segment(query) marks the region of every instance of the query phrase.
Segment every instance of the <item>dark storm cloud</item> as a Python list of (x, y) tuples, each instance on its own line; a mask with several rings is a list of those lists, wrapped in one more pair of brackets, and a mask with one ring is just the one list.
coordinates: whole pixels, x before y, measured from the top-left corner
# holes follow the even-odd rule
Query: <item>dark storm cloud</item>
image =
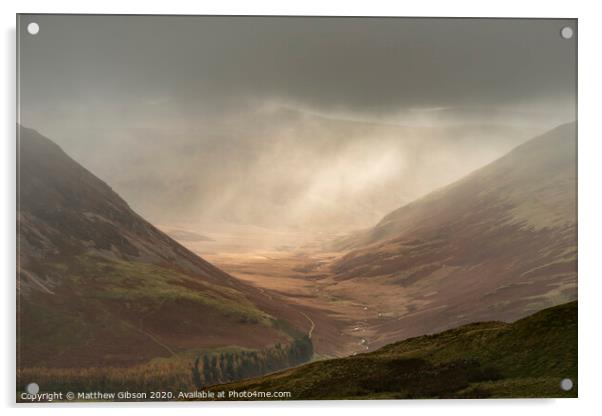
[[(558, 33), (564, 25), (576, 26), (573, 20), (529, 20), (361, 18), (175, 17), (73, 16), (21, 16), (21, 98), (32, 107), (52, 107), (74, 100), (84, 105), (98, 101), (115, 101), (125, 106), (140, 99), (170, 100), (179, 112), (196, 111), (198, 107), (220, 111), (249, 101), (280, 100), (324, 111), (335, 109), (356, 113), (381, 114), (418, 108), (437, 109), (452, 107), (464, 113), (489, 107), (511, 108), (516, 105), (572, 106), (575, 92), (575, 40), (563, 40)], [(37, 36), (28, 35), (24, 28), (29, 21), (39, 21), (41, 30)]]
[[(139, 212), (156, 223), (191, 222), (202, 232), (223, 222), (276, 228), (339, 232), (373, 225), (393, 209), (464, 176), (545, 130), (574, 119), (575, 40), (562, 40), (559, 30), (573, 20), (508, 20), (309, 18), (63, 16), (21, 16), (20, 33), (20, 122), (48, 136), (79, 162), (108, 183)], [(35, 37), (26, 33), (26, 24), (36, 20), (41, 30)]]

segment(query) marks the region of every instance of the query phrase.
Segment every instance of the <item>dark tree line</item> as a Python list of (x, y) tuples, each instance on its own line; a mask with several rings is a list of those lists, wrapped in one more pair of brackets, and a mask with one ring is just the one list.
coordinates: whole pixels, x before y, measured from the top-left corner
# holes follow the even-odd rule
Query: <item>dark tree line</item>
[(211, 353), (197, 356), (191, 370), (194, 384), (199, 388), (210, 385), (229, 382), (262, 375), (301, 364), (310, 360), (313, 354), (313, 345), (307, 335), (296, 339), (290, 344), (283, 345), (279, 343), (270, 348), (254, 351), (246, 351)]

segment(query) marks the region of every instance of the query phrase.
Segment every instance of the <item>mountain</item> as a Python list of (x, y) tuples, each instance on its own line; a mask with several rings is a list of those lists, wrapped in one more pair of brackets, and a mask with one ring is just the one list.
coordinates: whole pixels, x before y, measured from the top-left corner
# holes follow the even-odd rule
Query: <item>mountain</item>
[[(309, 325), (303, 315), (284, 304), (274, 301), (264, 293), (240, 282), (183, 247), (135, 213), (110, 187), (68, 156), (54, 143), (31, 129), (19, 127), (18, 175), (18, 350), (18, 370), (31, 368), (112, 368), (140, 365), (162, 357), (180, 365), (196, 355), (216, 353), (227, 346), (230, 355), (240, 350), (261, 351), (268, 361), (270, 349), (279, 344), (282, 353), (278, 362), (268, 362), (268, 367), (281, 368), (310, 358), (311, 350), (302, 356), (287, 349), (300, 339), (305, 339)], [(215, 379), (230, 380), (233, 374), (220, 374)], [(183, 377), (190, 378), (187, 366)]]
[(394, 319), (383, 320), (379, 325), (379, 333), (388, 335), (380, 340), (380, 344), (453, 327), (464, 323), (487, 320), (513, 320), (550, 306), (577, 299), (577, 218), (576, 123), (570, 123), (556, 128), (517, 147), (499, 159), (459, 180), (398, 209), (384, 217), (374, 228), (358, 233), (338, 242), (338, 246), (351, 251), (331, 266), (337, 280), (369, 279), (403, 289), (400, 301), (406, 310)]
[[(542, 311), (513, 323), (493, 322), (474, 323), (433, 335), (427, 335), (392, 344), (373, 352), (344, 358), (316, 362), (262, 377), (229, 384), (210, 387), (212, 391), (267, 392), (291, 392), (291, 396), (277, 399), (307, 400), (320, 399), (406, 399), (429, 398), (476, 398), (577, 397), (577, 302), (571, 302)], [(561, 380), (569, 377), (574, 383), (572, 390), (564, 391), (560, 388)]]

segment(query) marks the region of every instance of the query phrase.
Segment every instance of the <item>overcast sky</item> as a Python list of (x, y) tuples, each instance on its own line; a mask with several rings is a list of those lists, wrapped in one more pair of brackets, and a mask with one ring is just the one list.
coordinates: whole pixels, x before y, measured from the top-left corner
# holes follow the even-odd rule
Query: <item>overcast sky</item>
[[(577, 28), (574, 20), (244, 17), (174, 17), (74, 16), (21, 16), (20, 33), (20, 121), (57, 142), (66, 152), (116, 189), (137, 210), (152, 221), (217, 223), (222, 220), (247, 224), (350, 229), (369, 226), (393, 209), (469, 173), (543, 131), (575, 119), (576, 40), (561, 39), (560, 29), (567, 25)], [(27, 23), (37, 21), (41, 29), (35, 37), (26, 32)]]
[[(576, 26), (572, 20), (360, 18), (240, 17), (172, 17), (72, 16), (22, 16), (21, 57), (21, 95), (26, 116), (29, 109), (76, 105), (115, 105), (115, 101), (130, 106), (170, 102), (173, 110), (181, 114), (208, 114), (268, 100), (321, 112), (346, 112), (363, 116), (392, 117), (406, 111), (445, 111), (457, 114), (481, 114), (489, 110), (546, 112), (567, 117), (574, 104), (576, 64), (575, 39), (567, 41), (558, 35), (564, 25)], [(40, 24), (40, 33), (33, 37), (25, 32), (26, 23), (34, 20)]]

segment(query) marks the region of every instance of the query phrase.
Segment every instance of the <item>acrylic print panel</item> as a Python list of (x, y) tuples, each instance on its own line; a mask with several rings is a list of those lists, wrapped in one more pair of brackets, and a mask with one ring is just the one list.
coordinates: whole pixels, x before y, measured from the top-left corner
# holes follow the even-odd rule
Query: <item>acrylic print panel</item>
[(17, 402), (165, 400), (274, 400), (577, 397), (576, 19), (484, 19), (186, 16), (18, 15), (18, 149)]

